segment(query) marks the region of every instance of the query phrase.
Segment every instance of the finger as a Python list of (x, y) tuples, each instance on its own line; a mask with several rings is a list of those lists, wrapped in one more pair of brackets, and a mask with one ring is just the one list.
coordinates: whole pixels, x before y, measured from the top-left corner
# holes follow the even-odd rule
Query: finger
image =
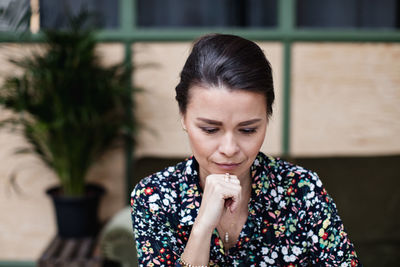
[(237, 177), (236, 175), (230, 175), (230, 179), (229, 182), (235, 184), (239, 184), (240, 186), (240, 181)]
[[(241, 190), (240, 182), (236, 175), (224, 174), (212, 174), (206, 177), (206, 187), (205, 192), (209, 187), (213, 191), (215, 190), (221, 194), (223, 200), (225, 201), (230, 198), (232, 198), (232, 203), (235, 203), (233, 207), (237, 206), (236, 202), (240, 202), (241, 196), (240, 194)], [(227, 203), (224, 202), (225, 208)]]
[(225, 201), (224, 203), (224, 207), (229, 209), (232, 213), (233, 212), (238, 208), (241, 198), (241, 194), (240, 187), (238, 189), (237, 184), (235, 187), (233, 184), (229, 187), (231, 188), (225, 188), (229, 191), (227, 193), (226, 191), (223, 197)]
[(231, 198), (229, 198), (225, 200), (224, 207), (227, 209), (231, 208), (230, 207), (233, 203), (233, 199)]
[(227, 173), (223, 175), (219, 175), (219, 177), (223, 176), (223, 180), (225, 183), (229, 183), (240, 184), (240, 182), (236, 175), (232, 175), (228, 173)]
[(240, 181), (236, 175), (232, 175), (228, 173), (224, 174), (212, 174), (207, 176), (206, 178), (206, 182), (213, 183), (218, 181), (222, 181), (228, 183), (240, 184)]
[(232, 198), (230, 199), (231, 201), (230, 205), (228, 205), (228, 209), (229, 209), (231, 213), (235, 212), (239, 206), (240, 198), (241, 197), (236, 197), (238, 198)]
[(229, 183), (230, 181), (230, 176), (228, 175), (224, 175), (224, 182)]

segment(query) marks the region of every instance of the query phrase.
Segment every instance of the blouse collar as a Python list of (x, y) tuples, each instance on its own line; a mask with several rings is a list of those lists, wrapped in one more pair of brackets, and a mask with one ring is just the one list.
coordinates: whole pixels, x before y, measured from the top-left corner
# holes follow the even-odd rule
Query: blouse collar
[(187, 159), (183, 167), (181, 179), (179, 186), (180, 186), (180, 190), (181, 208), (179, 216), (180, 222), (181, 225), (186, 226), (193, 225), (196, 218), (199, 210), (202, 197), (201, 198), (202, 191), (199, 183), (198, 164), (194, 156)]

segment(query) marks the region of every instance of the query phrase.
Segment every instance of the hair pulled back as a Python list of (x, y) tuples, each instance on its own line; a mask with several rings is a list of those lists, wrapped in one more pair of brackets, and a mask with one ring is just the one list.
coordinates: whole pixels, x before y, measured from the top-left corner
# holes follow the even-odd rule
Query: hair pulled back
[(212, 34), (203, 36), (195, 42), (191, 52), (180, 74), (180, 81), (176, 88), (176, 98), (181, 113), (185, 115), (190, 96), (189, 90), (192, 86), (215, 87), (225, 87), (231, 90), (241, 90), (262, 93), (266, 99), (267, 115), (272, 116), (272, 105), (275, 99), (271, 66), (260, 47), (253, 42), (238, 36), (222, 34)]

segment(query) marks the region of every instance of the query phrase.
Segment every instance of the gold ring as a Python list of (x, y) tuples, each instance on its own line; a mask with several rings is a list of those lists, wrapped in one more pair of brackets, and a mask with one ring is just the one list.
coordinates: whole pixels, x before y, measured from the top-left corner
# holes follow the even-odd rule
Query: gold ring
[(230, 182), (230, 174), (228, 173), (226, 173), (224, 179), (225, 182)]

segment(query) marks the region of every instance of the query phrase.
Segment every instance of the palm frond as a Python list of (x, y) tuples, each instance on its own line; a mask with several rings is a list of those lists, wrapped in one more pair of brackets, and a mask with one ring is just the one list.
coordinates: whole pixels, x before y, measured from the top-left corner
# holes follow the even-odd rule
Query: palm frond
[(7, 78), (0, 92), (0, 104), (16, 113), (22, 115), (17, 119), (12, 119), (0, 124), (0, 128), (8, 123), (14, 123), (22, 126), (24, 135), (34, 153), (40, 157), (46, 165), (53, 169), (58, 175), (66, 193), (72, 195), (83, 193), (86, 173), (90, 167), (118, 137), (122, 136), (124, 132), (134, 132), (135, 124), (126, 111), (131, 102), (132, 92), (127, 85), (129, 80), (130, 70), (121, 63), (110, 67), (103, 67), (95, 51), (96, 42), (92, 31), (81, 27), (84, 22), (84, 15), (71, 21), (71, 29), (64, 31), (45, 31), (47, 51), (43, 53), (37, 53), (20, 60), (12, 60), (14, 64), (23, 69), (23, 74), (19, 76), (11, 76)]

